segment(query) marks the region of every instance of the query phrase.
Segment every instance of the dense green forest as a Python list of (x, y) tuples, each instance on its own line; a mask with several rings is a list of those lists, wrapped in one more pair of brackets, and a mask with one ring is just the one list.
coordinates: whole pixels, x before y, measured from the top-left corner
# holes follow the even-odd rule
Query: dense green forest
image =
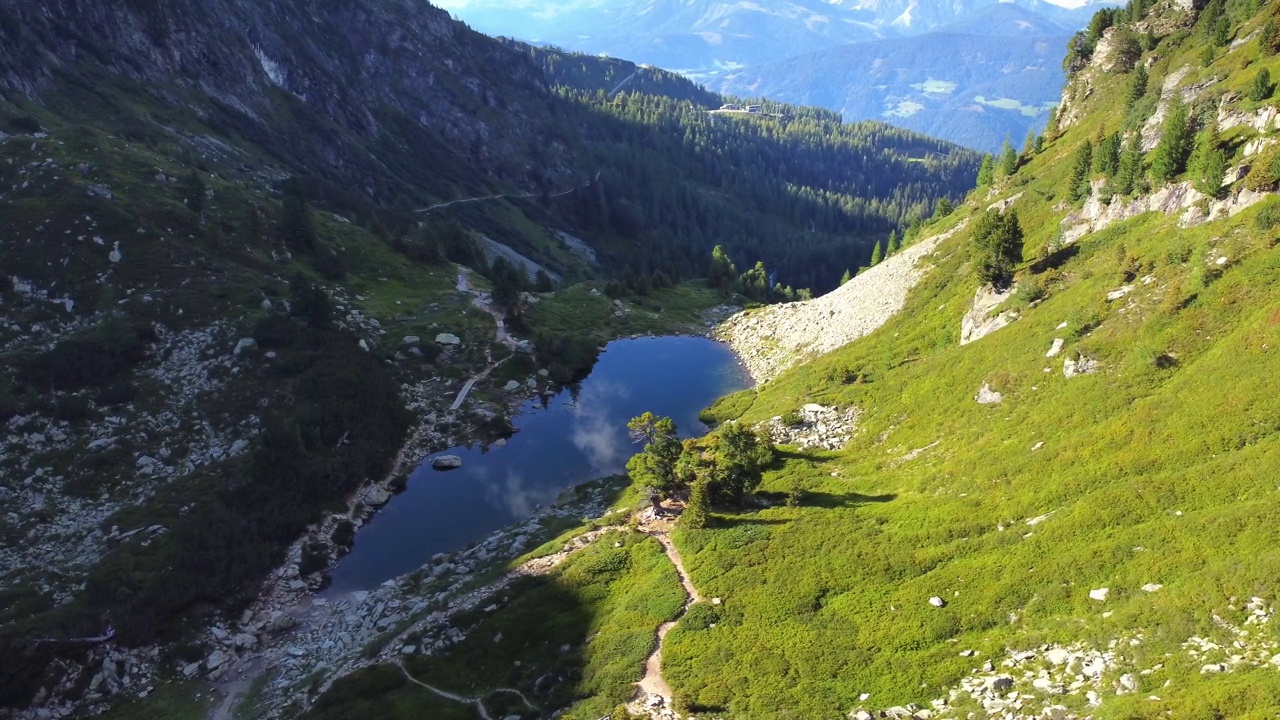
[(561, 86), (561, 95), (585, 108), (592, 163), (601, 169), (599, 179), (573, 195), (572, 215), (586, 228), (614, 241), (604, 245), (605, 256), (616, 265), (645, 273), (659, 270), (676, 279), (703, 274), (711, 248), (723, 243), (739, 266), (749, 267), (761, 259), (775, 275), (775, 283), (824, 291), (836, 286), (844, 269), (869, 264), (875, 242), (932, 214), (937, 200), (960, 197), (973, 185), (980, 154), (877, 122), (843, 123), (836, 112), (782, 105), (777, 113), (720, 113), (666, 96), (576, 90)]

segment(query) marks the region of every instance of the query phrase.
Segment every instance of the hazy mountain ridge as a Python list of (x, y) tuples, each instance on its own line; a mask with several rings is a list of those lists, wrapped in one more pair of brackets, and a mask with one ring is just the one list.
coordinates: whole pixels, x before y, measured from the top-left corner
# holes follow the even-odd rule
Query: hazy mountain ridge
[(1028, 131), (1042, 128), (1050, 110), (1056, 104), (1064, 78), (1059, 58), (1071, 34), (1055, 23), (1013, 5), (999, 4), (985, 8), (976, 15), (923, 35), (849, 45), (728, 74), (714, 86), (729, 94), (759, 96), (838, 109), (847, 118), (872, 117), (972, 147), (995, 152), (1007, 137), (1018, 144)]
[[(456, 11), (485, 31), (556, 45), (572, 51), (607, 54), (682, 72), (728, 94), (816, 104), (842, 112), (847, 120), (879, 119), (987, 151), (997, 150), (1007, 135), (1018, 141), (1029, 129), (1042, 126), (1063, 82), (1059, 58), (1070, 35), (1088, 21), (1094, 6), (1069, 9), (1038, 0), (994, 3), (990, 0), (859, 0), (852, 2), (797, 0), (729, 3), (706, 0), (649, 0), (627, 3), (584, 2), (559, 5), (542, 20), (528, 16), (536, 10), (505, 8), (502, 2), (479, 0)], [(912, 88), (932, 79), (956, 86), (946, 93)], [(953, 60), (962, 56), (972, 67)]]

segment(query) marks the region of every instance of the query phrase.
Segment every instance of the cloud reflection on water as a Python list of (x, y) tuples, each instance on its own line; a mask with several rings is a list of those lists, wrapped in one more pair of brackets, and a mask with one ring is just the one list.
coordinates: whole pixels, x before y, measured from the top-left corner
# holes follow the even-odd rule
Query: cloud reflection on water
[(486, 483), (485, 488), (486, 501), (504, 511), (514, 518), (521, 518), (529, 516), (540, 506), (545, 506), (553, 503), (560, 491), (556, 487), (529, 481), (524, 474), (508, 467), (503, 481), (499, 483)]
[(613, 405), (626, 399), (631, 389), (622, 383), (611, 381), (600, 381), (588, 387), (579, 399), (576, 410), (573, 414), (570, 438), (572, 442), (587, 459), (597, 473), (620, 473), (625, 465), (624, 457), (630, 457), (630, 449), (625, 447), (626, 436), (622, 427), (618, 427), (616, 419), (611, 418)]

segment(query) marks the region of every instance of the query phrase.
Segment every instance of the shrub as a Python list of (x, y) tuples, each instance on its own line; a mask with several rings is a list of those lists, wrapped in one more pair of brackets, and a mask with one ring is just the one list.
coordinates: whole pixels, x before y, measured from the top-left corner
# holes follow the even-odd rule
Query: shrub
[(110, 319), (91, 332), (61, 341), (49, 350), (26, 359), (19, 368), (18, 376), (21, 381), (44, 391), (77, 389), (87, 387), (104, 388), (125, 378), (132, 368), (146, 357), (146, 341), (155, 335), (149, 324), (132, 324), (118, 316)]
[(788, 427), (797, 427), (804, 424), (805, 421), (803, 415), (797, 410), (792, 410), (781, 416), (781, 420), (782, 424)]
[(1273, 201), (1268, 201), (1260, 210), (1254, 219), (1254, 225), (1257, 230), (1261, 232), (1266, 232), (1280, 226), (1280, 203)]
[(42, 127), (37, 119), (31, 116), (23, 115), (13, 117), (9, 119), (7, 124), (10, 129), (19, 133), (30, 134), (34, 134), (42, 132)]

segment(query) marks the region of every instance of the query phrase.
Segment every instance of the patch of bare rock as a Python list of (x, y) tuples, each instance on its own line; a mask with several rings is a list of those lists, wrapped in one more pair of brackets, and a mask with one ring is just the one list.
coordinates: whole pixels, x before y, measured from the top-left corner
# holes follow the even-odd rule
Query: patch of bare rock
[(963, 223), (948, 231), (923, 239), (858, 275), (836, 290), (813, 300), (775, 305), (736, 314), (715, 329), (714, 337), (729, 344), (742, 359), (753, 379), (760, 383), (769, 381), (788, 369), (810, 358), (839, 348), (878, 329), (903, 307), (908, 294), (927, 270), (922, 260), (934, 252), (938, 245), (965, 227)]

